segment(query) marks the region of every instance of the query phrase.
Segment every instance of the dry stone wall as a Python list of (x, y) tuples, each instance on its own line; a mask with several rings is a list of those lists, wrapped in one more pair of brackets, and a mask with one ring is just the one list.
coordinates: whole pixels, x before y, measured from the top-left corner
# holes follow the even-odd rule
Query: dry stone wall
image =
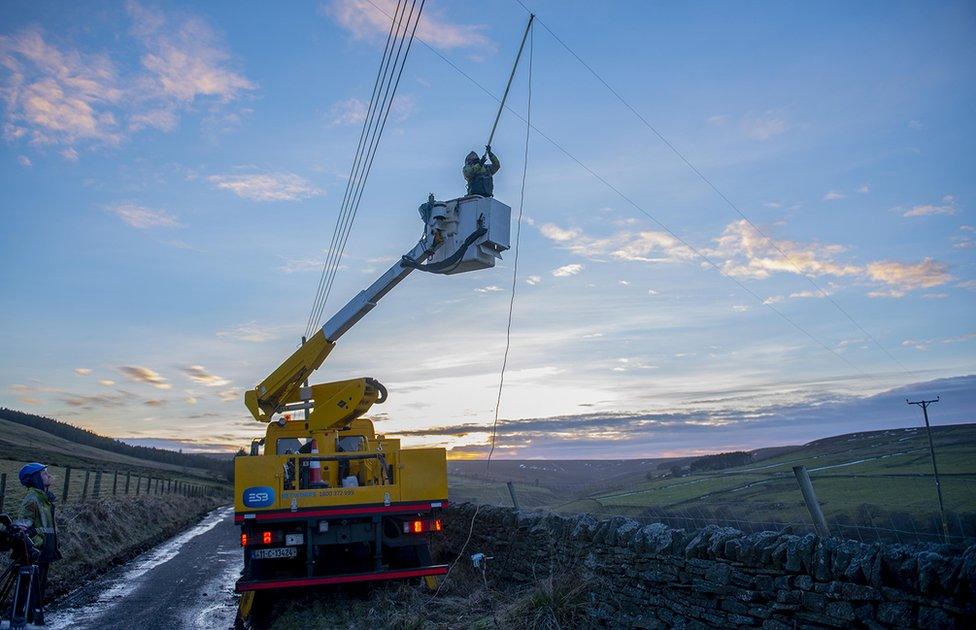
[[(490, 578), (530, 584), (553, 574), (582, 580), (587, 586), (587, 615), (592, 625), (645, 628), (758, 627), (771, 629), (864, 627), (869, 628), (916, 627), (928, 629), (976, 627), (976, 546), (869, 544), (855, 541), (779, 532), (744, 533), (735, 529), (711, 526), (698, 530), (673, 529), (660, 523), (645, 524), (622, 516), (600, 521), (590, 516), (518, 512), (510, 509), (481, 506), (465, 556), (480, 551), (491, 557), (487, 572)], [(474, 505), (453, 506), (446, 514), (446, 546), (456, 554), (467, 536)]]

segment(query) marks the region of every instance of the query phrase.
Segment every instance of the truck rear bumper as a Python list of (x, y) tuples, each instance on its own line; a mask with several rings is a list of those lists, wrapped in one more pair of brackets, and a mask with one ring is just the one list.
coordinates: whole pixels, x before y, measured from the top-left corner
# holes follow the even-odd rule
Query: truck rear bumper
[(439, 501), (432, 501), (383, 504), (374, 504), (334, 507), (302, 508), (295, 511), (287, 510), (279, 510), (235, 512), (235, 523), (240, 524), (249, 521), (279, 521), (312, 518), (327, 518), (369, 516), (379, 514), (403, 514), (427, 512), (440, 508), (446, 508), (448, 504), (447, 499)]
[(249, 581), (239, 580), (235, 586), (236, 592), (240, 592), (297, 587), (304, 587), (347, 583), (392, 580), (429, 576), (445, 575), (448, 571), (448, 564), (406, 569), (397, 569), (374, 572), (327, 576), (277, 579), (256, 581)]

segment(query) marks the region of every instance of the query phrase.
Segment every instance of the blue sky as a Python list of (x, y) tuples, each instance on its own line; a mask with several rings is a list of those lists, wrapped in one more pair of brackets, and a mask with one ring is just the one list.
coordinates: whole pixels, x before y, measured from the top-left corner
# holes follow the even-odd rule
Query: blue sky
[[(705, 3), (687, 4), (531, 2), (537, 14), (746, 214), (756, 228), (735, 212), (540, 26), (533, 35), (532, 119), (537, 128), (721, 268), (722, 274), (537, 133), (531, 137), (512, 349), (500, 415), (509, 422), (496, 452), (505, 457), (638, 457), (791, 443), (862, 428), (911, 424), (915, 410), (892, 406), (890, 421), (872, 396), (893, 388), (971, 392), (975, 364), (976, 233), (972, 111), (976, 111), (976, 11), (971, 3)], [(242, 395), (293, 350), (306, 324), (389, 23), (368, 0), (271, 4), (126, 2), (94, 7), (7, 1), (0, 9), (0, 214), (1, 404), (60, 418), (111, 436), (201, 448), (242, 444), (262, 429), (243, 408)], [(482, 453), (494, 410), (512, 271), (509, 255), (493, 270), (453, 277), (411, 277), (345, 337), (316, 377), (323, 381), (370, 374), (390, 386), (391, 400), (373, 410), (379, 429), (413, 444), (440, 444), (465, 457)], [(423, 45), (414, 45), (327, 310), (330, 314), (408, 250), (421, 232), (415, 208), (431, 191), (444, 200), (462, 193), (462, 156), (483, 145), (498, 104)], [(417, 35), (497, 95), (502, 91), (527, 15), (515, 2), (457, 3), (429, 0)], [(518, 117), (506, 112), (493, 145), (503, 162), (495, 197), (517, 207), (525, 129)], [(818, 406), (859, 400), (861, 413), (817, 422)], [(522, 67), (508, 105), (525, 115), (528, 80)], [(940, 421), (972, 420), (968, 393)], [(626, 415), (627, 427), (592, 419)], [(841, 307), (885, 349), (886, 353), (841, 312)]]

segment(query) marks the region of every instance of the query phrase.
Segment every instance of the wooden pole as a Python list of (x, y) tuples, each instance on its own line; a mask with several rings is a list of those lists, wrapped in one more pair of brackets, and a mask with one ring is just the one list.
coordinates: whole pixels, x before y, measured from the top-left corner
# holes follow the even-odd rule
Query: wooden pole
[(62, 504), (65, 504), (67, 502), (69, 491), (69, 486), (71, 471), (71, 466), (66, 466), (65, 471), (65, 475), (62, 496)]
[(800, 466), (794, 466), (793, 470), (805, 502), (811, 516), (817, 534), (821, 537), (830, 537), (829, 529), (817, 498), (808, 473), (803, 465)]
[(513, 482), (509, 481), (508, 480), (507, 485), (511, 498), (514, 507), (516, 511), (519, 511), (520, 509), (518, 501)]

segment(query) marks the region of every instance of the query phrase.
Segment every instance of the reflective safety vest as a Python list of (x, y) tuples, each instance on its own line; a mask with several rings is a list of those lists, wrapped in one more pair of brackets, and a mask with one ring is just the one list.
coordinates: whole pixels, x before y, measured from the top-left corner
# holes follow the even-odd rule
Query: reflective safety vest
[(31, 537), (32, 543), (41, 551), (38, 562), (49, 562), (60, 559), (62, 557), (58, 547), (57, 531), (55, 521), (54, 506), (44, 491), (34, 488), (29, 488), (21, 503), (20, 520), (29, 521), (37, 533)]

